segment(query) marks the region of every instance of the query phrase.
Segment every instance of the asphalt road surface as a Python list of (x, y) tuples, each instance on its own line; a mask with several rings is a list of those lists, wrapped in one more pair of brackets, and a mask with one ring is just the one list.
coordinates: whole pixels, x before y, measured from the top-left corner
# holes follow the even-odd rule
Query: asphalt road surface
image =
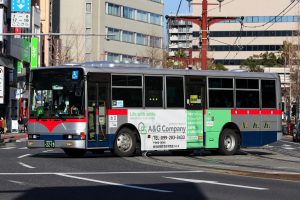
[[(151, 200), (164, 199), (180, 200), (197, 199), (265, 199), (299, 199), (300, 193), (300, 182), (292, 181), (249, 177), (225, 174), (211, 170), (205, 167), (186, 164), (182, 163), (177, 165), (174, 160), (180, 161), (185, 157), (164, 156), (164, 161), (149, 157), (118, 158), (107, 152), (101, 155), (89, 154), (83, 158), (68, 158), (60, 149), (38, 149), (30, 150), (25, 147), (25, 142), (10, 143), (0, 147), (0, 199), (30, 200), (35, 199), (43, 200), (52, 199), (73, 199), (124, 199), (128, 200), (135, 199)], [(277, 150), (281, 148), (283, 144), (279, 143)], [(270, 148), (276, 149), (276, 145)]]

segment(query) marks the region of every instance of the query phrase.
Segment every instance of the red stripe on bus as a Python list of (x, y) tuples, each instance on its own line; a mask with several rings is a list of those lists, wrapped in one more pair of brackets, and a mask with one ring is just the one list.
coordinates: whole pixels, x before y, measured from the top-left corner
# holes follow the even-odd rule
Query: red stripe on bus
[(128, 110), (124, 109), (116, 109), (112, 110), (108, 110), (108, 115), (128, 115)]
[(86, 123), (88, 121), (85, 119), (31, 119), (27, 122), (30, 123), (37, 123), (42, 125), (46, 127), (49, 131), (51, 133), (58, 125), (66, 123), (78, 123), (82, 122)]
[(244, 109), (231, 109), (231, 114), (234, 115), (281, 115), (282, 113), (282, 111), (280, 110), (258, 110), (256, 109), (252, 110), (248, 109), (250, 110)]

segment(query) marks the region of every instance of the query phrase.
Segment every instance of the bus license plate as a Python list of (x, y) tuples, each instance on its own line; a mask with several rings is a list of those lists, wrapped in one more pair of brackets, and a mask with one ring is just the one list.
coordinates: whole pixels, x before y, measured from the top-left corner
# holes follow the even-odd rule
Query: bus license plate
[(55, 148), (55, 141), (45, 141), (44, 145), (46, 149), (47, 148)]

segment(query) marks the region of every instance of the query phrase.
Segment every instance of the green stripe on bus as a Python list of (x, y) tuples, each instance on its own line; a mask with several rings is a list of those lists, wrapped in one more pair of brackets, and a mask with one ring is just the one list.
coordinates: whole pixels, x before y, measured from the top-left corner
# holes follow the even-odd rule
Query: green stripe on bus
[(205, 143), (205, 147), (208, 148), (218, 148), (219, 146), (219, 139), (220, 133), (222, 128), (226, 123), (231, 122), (231, 110), (227, 110), (221, 109), (223, 110), (208, 109), (207, 111), (206, 109), (205, 122), (205, 128), (206, 132)]

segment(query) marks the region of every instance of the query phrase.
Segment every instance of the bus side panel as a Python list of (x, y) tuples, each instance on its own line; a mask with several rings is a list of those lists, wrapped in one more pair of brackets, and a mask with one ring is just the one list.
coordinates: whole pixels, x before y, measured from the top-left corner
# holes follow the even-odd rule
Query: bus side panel
[(219, 146), (219, 137), (223, 127), (226, 123), (231, 122), (231, 111), (229, 110), (224, 110), (226, 109), (220, 110), (212, 109), (208, 109), (206, 110), (205, 119), (205, 133), (206, 131), (205, 140), (205, 148), (218, 148)]
[(114, 110), (108, 110), (108, 129), (109, 147), (113, 149), (115, 137), (118, 130), (122, 125), (128, 123), (128, 110), (126, 109), (121, 109), (117, 110), (113, 109)]
[(278, 119), (280, 111), (276, 110), (245, 110), (239, 109), (237, 110), (232, 110), (232, 118), (233, 122), (237, 124), (241, 132), (241, 146), (248, 147), (253, 147), (260, 146), (274, 142), (279, 139), (277, 135), (280, 130), (278, 130)]

